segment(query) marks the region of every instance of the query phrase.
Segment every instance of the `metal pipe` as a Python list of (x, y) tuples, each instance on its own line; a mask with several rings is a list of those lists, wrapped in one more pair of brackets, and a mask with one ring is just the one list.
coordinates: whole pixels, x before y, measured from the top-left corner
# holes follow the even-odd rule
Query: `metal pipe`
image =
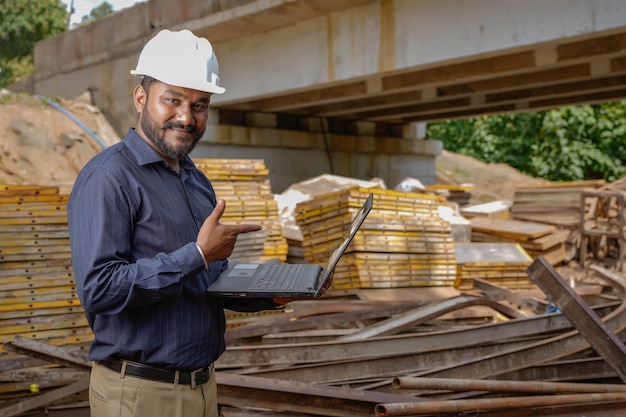
[(397, 389), (412, 389), (435, 390), (458, 391), (479, 391), (502, 392), (552, 393), (605, 393), (626, 392), (626, 385), (610, 384), (573, 383), (531, 381), (497, 380), (464, 379), (444, 378), (428, 378), (398, 377), (393, 380), (392, 386)]
[(626, 393), (595, 393), (591, 394), (577, 394), (499, 398), (493, 399), (481, 399), (432, 401), (408, 403), (377, 404), (375, 408), (375, 416), (380, 417), (423, 415), (462, 412), (472, 412), (524, 408), (567, 405), (569, 404), (596, 403), (614, 401), (626, 401)]
[(108, 145), (86, 125), (72, 114), (60, 105), (49, 98), (40, 96), (40, 98), (46, 100), (46, 102), (61, 112), (73, 121), (102, 146), (103, 149), (107, 149)]
[(308, 384), (295, 381), (284, 381), (275, 379), (255, 377), (224, 372), (216, 372), (218, 402), (223, 406), (246, 408), (252, 407), (274, 411), (291, 412), (332, 417), (353, 417), (372, 416), (376, 405), (387, 402), (400, 403), (406, 401), (418, 401), (411, 397), (393, 393), (371, 392), (355, 389)]

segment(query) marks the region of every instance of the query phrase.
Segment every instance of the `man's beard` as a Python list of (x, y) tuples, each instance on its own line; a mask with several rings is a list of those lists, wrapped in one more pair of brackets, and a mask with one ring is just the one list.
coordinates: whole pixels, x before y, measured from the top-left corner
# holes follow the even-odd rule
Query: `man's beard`
[[(193, 149), (204, 133), (204, 128), (201, 132), (194, 125), (185, 125), (170, 121), (166, 122), (162, 129), (159, 127), (151, 116), (146, 105), (141, 113), (140, 124), (143, 132), (152, 143), (165, 155), (172, 160), (181, 160), (187, 156)], [(176, 148), (166, 142), (165, 137), (166, 130), (170, 128), (177, 128), (184, 129), (185, 132), (193, 134), (193, 141), (188, 145), (181, 148)]]

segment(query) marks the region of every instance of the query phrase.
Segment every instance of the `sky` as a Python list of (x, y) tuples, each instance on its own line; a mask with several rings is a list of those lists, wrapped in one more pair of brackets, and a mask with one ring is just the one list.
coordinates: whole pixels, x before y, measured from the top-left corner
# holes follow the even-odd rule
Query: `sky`
[[(84, 15), (88, 15), (92, 9), (102, 4), (105, 0), (80, 0), (74, 0), (74, 7), (75, 11), (73, 15), (72, 14), (71, 24), (79, 23)], [(127, 7), (133, 6), (135, 3), (139, 3), (146, 0), (106, 0), (110, 3), (115, 11), (121, 10)], [(63, 0), (69, 11), (69, 6), (72, 0)]]

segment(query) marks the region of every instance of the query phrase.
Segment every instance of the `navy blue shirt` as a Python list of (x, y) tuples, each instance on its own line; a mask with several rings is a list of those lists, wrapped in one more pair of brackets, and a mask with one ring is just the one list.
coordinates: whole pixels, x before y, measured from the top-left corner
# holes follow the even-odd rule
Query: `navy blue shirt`
[(68, 217), (73, 267), (79, 298), (95, 336), (89, 355), (91, 360), (120, 358), (171, 369), (194, 370), (213, 363), (225, 349), (224, 333), (225, 329), (224, 304), (233, 310), (246, 311), (274, 308), (272, 300), (247, 300), (225, 299), (208, 295), (206, 289), (227, 266), (227, 261), (210, 262), (206, 271), (203, 259), (195, 243), (199, 229), (216, 205), (215, 192), (210, 182), (188, 157), (180, 161), (180, 174), (176, 173), (132, 128), (122, 141), (104, 150), (87, 163), (78, 176), (71, 193), (68, 205)]

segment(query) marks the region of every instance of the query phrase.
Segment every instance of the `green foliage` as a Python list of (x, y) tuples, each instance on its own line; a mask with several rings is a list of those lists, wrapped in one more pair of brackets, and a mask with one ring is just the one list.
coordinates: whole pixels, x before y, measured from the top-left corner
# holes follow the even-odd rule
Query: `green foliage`
[(2, 70), (0, 73), (0, 87), (2, 87), (9, 84), (20, 77), (25, 76), (33, 72), (34, 68), (33, 58), (31, 54), (23, 57), (15, 58), (4, 61), (0, 59), (0, 66)]
[(90, 11), (89, 15), (84, 15), (81, 19), (81, 24), (89, 23), (90, 22), (101, 18), (114, 12), (113, 5), (108, 2), (109, 1), (105, 1)]
[(0, 5), (0, 67), (2, 71), (0, 75), (0, 87), (7, 85), (18, 77), (32, 72), (33, 63), (32, 56), (35, 43), (65, 31), (67, 14), (65, 6), (60, 0), (1, 0)]
[(505, 115), (489, 116), (431, 124), (427, 128), (428, 137), (442, 140), (447, 150), (471, 156), (488, 163), (506, 163), (526, 174), (555, 181), (568, 181), (590, 179), (603, 179), (613, 181), (623, 176), (626, 172), (626, 101), (611, 103), (569, 107), (547, 111)]

